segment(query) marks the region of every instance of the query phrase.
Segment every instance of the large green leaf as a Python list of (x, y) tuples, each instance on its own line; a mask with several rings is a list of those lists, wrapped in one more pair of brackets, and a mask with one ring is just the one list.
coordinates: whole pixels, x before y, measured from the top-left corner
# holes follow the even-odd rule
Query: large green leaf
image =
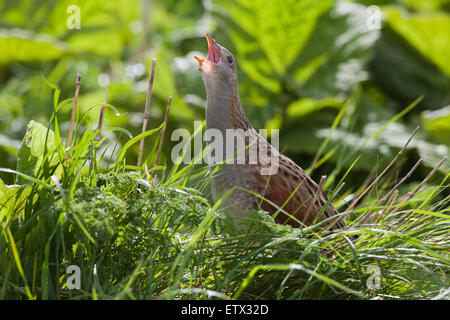
[[(42, 172), (50, 176), (49, 172), (43, 172), (40, 170), (54, 170), (54, 167), (58, 165), (59, 159), (56, 150), (54, 132), (50, 129), (33, 120), (28, 123), (25, 136), (20, 146), (17, 159), (17, 171), (32, 176), (37, 176)], [(19, 177), (17, 179), (18, 183), (23, 183), (26, 181)]]
[(229, 17), (229, 33), (235, 47), (239, 67), (254, 81), (263, 87), (276, 93), (280, 91), (283, 82), (288, 81), (294, 88), (300, 85), (299, 94), (321, 98), (334, 96), (351, 88), (354, 83), (366, 79), (365, 64), (371, 56), (373, 45), (379, 36), (379, 30), (369, 30), (366, 25), (367, 13), (365, 6), (345, 1), (338, 1), (333, 5), (334, 1), (254, 1), (215, 1), (227, 9)]
[(240, 0), (236, 1), (214, 1), (226, 9), (233, 25), (229, 30), (229, 34), (235, 46), (240, 67), (254, 80), (267, 89), (277, 92), (280, 88), (277, 78), (281, 76), (303, 48), (315, 27), (318, 18), (333, 5), (333, 0), (320, 1), (310, 0), (298, 1), (294, 0), (284, 1), (267, 1), (263, 0), (251, 1)]
[[(426, 11), (445, 10), (445, 8), (449, 8), (450, 2), (449, 0), (425, 0), (427, 1), (421, 0), (401, 0), (402, 3), (408, 8), (413, 11), (422, 11), (420, 10)], [(374, 1), (369, 1), (372, 2)]]
[[(375, 47), (375, 53), (370, 65), (370, 70), (372, 78), (385, 94), (397, 102), (398, 107), (408, 104), (412, 100), (416, 99), (420, 95), (424, 95), (423, 104), (436, 109), (446, 105), (450, 103), (450, 77), (434, 62), (424, 54), (418, 54), (418, 49), (406, 38), (395, 30), (390, 23), (383, 26), (382, 35)], [(436, 30), (437, 35), (445, 31)], [(436, 41), (429, 39), (430, 43)], [(434, 37), (430, 33), (429, 38)], [(420, 32), (416, 30), (412, 33)], [(442, 27), (436, 26), (437, 29)]]
[(299, 90), (301, 95), (320, 99), (332, 96), (341, 96), (352, 89), (355, 83), (366, 80), (369, 76), (366, 65), (373, 54), (374, 45), (380, 36), (379, 30), (367, 28), (367, 11), (365, 6), (345, 1), (338, 1), (333, 8), (320, 18), (314, 31), (304, 49), (290, 67), (290, 72), (294, 77), (295, 81), (301, 85)]
[(63, 43), (56, 40), (49, 36), (41, 35), (37, 35), (25, 30), (15, 29), (10, 30), (4, 29), (0, 29), (0, 48), (4, 48), (0, 52), (0, 64), (7, 64), (13, 62), (44, 61), (56, 59), (61, 57), (66, 53), (66, 49)]
[(439, 67), (445, 73), (450, 76), (450, 16), (442, 12), (436, 13), (423, 13), (406, 16), (402, 14), (396, 9), (389, 7), (383, 10), (386, 14), (389, 25), (399, 34), (403, 37), (422, 54)]
[[(38, 33), (41, 37), (44, 34), (65, 42), (71, 53), (92, 53), (105, 56), (112, 56), (120, 54), (132, 36), (129, 26), (131, 22), (139, 19), (140, 1), (113, 0), (109, 1), (95, 0), (80, 0), (74, 1), (70, 0), (46, 1), (10, 1), (3, 8), (0, 4), (0, 15), (7, 26), (16, 26), (23, 29), (32, 30), (37, 34), (32, 37), (33, 40)], [(16, 48), (10, 47), (15, 50), (10, 51), (11, 55), (16, 55)], [(43, 55), (47, 55), (47, 50), (40, 50)], [(18, 50), (22, 54), (30, 50)], [(75, 26), (75, 22), (79, 23), (79, 29)]]
[(16, 217), (21, 213), (25, 206), (27, 197), (31, 194), (31, 186), (24, 187), (16, 185), (6, 185), (0, 178), (0, 225), (4, 223), (10, 219)]
[(331, 107), (340, 108), (342, 104), (342, 102), (336, 99), (332, 98), (326, 98), (318, 100), (309, 98), (303, 98), (298, 100), (297, 100), (290, 104), (287, 109), (287, 115), (292, 119), (303, 116), (309, 113), (314, 112), (327, 107)]

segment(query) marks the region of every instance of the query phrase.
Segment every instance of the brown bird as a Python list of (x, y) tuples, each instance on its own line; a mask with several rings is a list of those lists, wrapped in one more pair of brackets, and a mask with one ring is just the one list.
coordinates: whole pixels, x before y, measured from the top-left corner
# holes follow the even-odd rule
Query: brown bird
[[(221, 163), (224, 154), (228, 160), (211, 178), (211, 184), (213, 196), (216, 200), (228, 192), (231, 192), (225, 199), (225, 211), (238, 222), (246, 219), (248, 210), (257, 209), (262, 209), (272, 214), (276, 214), (275, 221), (282, 224), (289, 224), (294, 227), (299, 227), (311, 224), (320, 212), (327, 200), (326, 196), (314, 181), (294, 162), (271, 145), (252, 127), (245, 114), (241, 104), (238, 89), (238, 78), (236, 62), (231, 53), (206, 34), (209, 53), (206, 59), (198, 56), (194, 56), (199, 63), (199, 67), (206, 89), (207, 96), (206, 111), (206, 135), (214, 146), (210, 151), (209, 165), (213, 167)], [(334, 228), (339, 228), (345, 225), (341, 220), (331, 218), (339, 212), (329, 203), (319, 218), (320, 222), (331, 217), (329, 227)], [(233, 160), (229, 161), (230, 149)], [(240, 146), (237, 141), (244, 142)]]

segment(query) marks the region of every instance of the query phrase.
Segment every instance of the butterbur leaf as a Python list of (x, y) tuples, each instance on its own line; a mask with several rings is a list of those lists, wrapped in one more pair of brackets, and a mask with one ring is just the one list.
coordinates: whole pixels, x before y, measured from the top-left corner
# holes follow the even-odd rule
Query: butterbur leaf
[(343, 93), (351, 91), (355, 83), (368, 79), (367, 64), (373, 53), (374, 45), (380, 37), (379, 30), (367, 28), (367, 12), (366, 7), (358, 4), (343, 1), (339, 1), (325, 14), (319, 20), (316, 27), (304, 49), (290, 67), (289, 74), (293, 76), (296, 82), (300, 84), (301, 95), (320, 99), (332, 96), (339, 96)]
[(291, 118), (301, 117), (309, 113), (314, 112), (327, 107), (333, 107), (338, 109), (342, 106), (343, 102), (333, 98), (327, 98), (318, 100), (314, 99), (307, 98), (303, 98), (295, 101), (290, 104), (287, 109), (287, 115)]
[(25, 30), (17, 29), (8, 30), (4, 29), (0, 29), (0, 48), (8, 48), (8, 50), (0, 50), (0, 64), (7, 64), (13, 62), (42, 61), (46, 61), (60, 58), (67, 53), (67, 48), (63, 43), (49, 36), (37, 35)]
[[(41, 174), (45, 174), (49, 177), (54, 174), (60, 179), (60, 174), (55, 172), (59, 162), (59, 158), (56, 151), (54, 136), (54, 131), (33, 120), (28, 123), (25, 135), (19, 148), (17, 160), (17, 171), (18, 171), (31, 176), (37, 177)], [(23, 183), (27, 182), (23, 178), (17, 177), (17, 183)], [(61, 168), (58, 172), (60, 173)]]
[(448, 14), (440, 13), (415, 14), (408, 17), (402, 14), (397, 10), (392, 7), (389, 7), (384, 10), (387, 16), (389, 25), (399, 34), (403, 37), (417, 50), (437, 66), (446, 74), (450, 77), (450, 17)]
[(31, 186), (25, 187), (17, 185), (6, 185), (0, 178), (0, 225), (4, 223), (5, 219), (10, 219), (14, 218), (21, 213), (26, 203), (25, 199), (30, 195), (31, 191)]
[(324, 98), (335, 96), (352, 88), (353, 84), (367, 78), (366, 64), (372, 54), (374, 43), (378, 40), (380, 31), (367, 28), (367, 11), (365, 6), (343, 1), (225, 1), (215, 1), (225, 8), (231, 21), (229, 33), (234, 45), (239, 62), (239, 67), (254, 81), (263, 87), (275, 93), (279, 93), (283, 80), (289, 79), (297, 84), (301, 89), (300, 95), (318, 98)]
[(333, 1), (316, 1), (312, 0), (302, 1), (269, 1), (260, 0), (256, 1), (214, 1), (226, 10), (232, 22), (229, 33), (237, 52), (240, 68), (265, 88), (275, 92), (280, 89), (277, 78), (284, 74), (288, 67), (301, 51), (315, 27), (318, 17), (331, 7)]

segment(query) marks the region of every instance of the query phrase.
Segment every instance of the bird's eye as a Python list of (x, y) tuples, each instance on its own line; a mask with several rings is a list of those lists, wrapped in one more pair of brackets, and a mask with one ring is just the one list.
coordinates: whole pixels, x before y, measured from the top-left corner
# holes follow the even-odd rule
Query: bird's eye
[(232, 64), (233, 60), (234, 59), (230, 56), (226, 56), (228, 57), (226, 58), (228, 63)]

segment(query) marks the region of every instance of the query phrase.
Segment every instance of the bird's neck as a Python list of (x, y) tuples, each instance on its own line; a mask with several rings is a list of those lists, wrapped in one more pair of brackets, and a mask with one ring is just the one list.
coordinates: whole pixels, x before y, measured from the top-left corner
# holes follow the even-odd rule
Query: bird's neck
[(217, 129), (224, 133), (225, 133), (227, 129), (242, 129), (246, 130), (252, 128), (244, 112), (240, 99), (237, 87), (228, 87), (228, 89), (223, 89), (223, 87), (218, 90), (214, 87), (207, 88), (206, 124), (206, 129)]

